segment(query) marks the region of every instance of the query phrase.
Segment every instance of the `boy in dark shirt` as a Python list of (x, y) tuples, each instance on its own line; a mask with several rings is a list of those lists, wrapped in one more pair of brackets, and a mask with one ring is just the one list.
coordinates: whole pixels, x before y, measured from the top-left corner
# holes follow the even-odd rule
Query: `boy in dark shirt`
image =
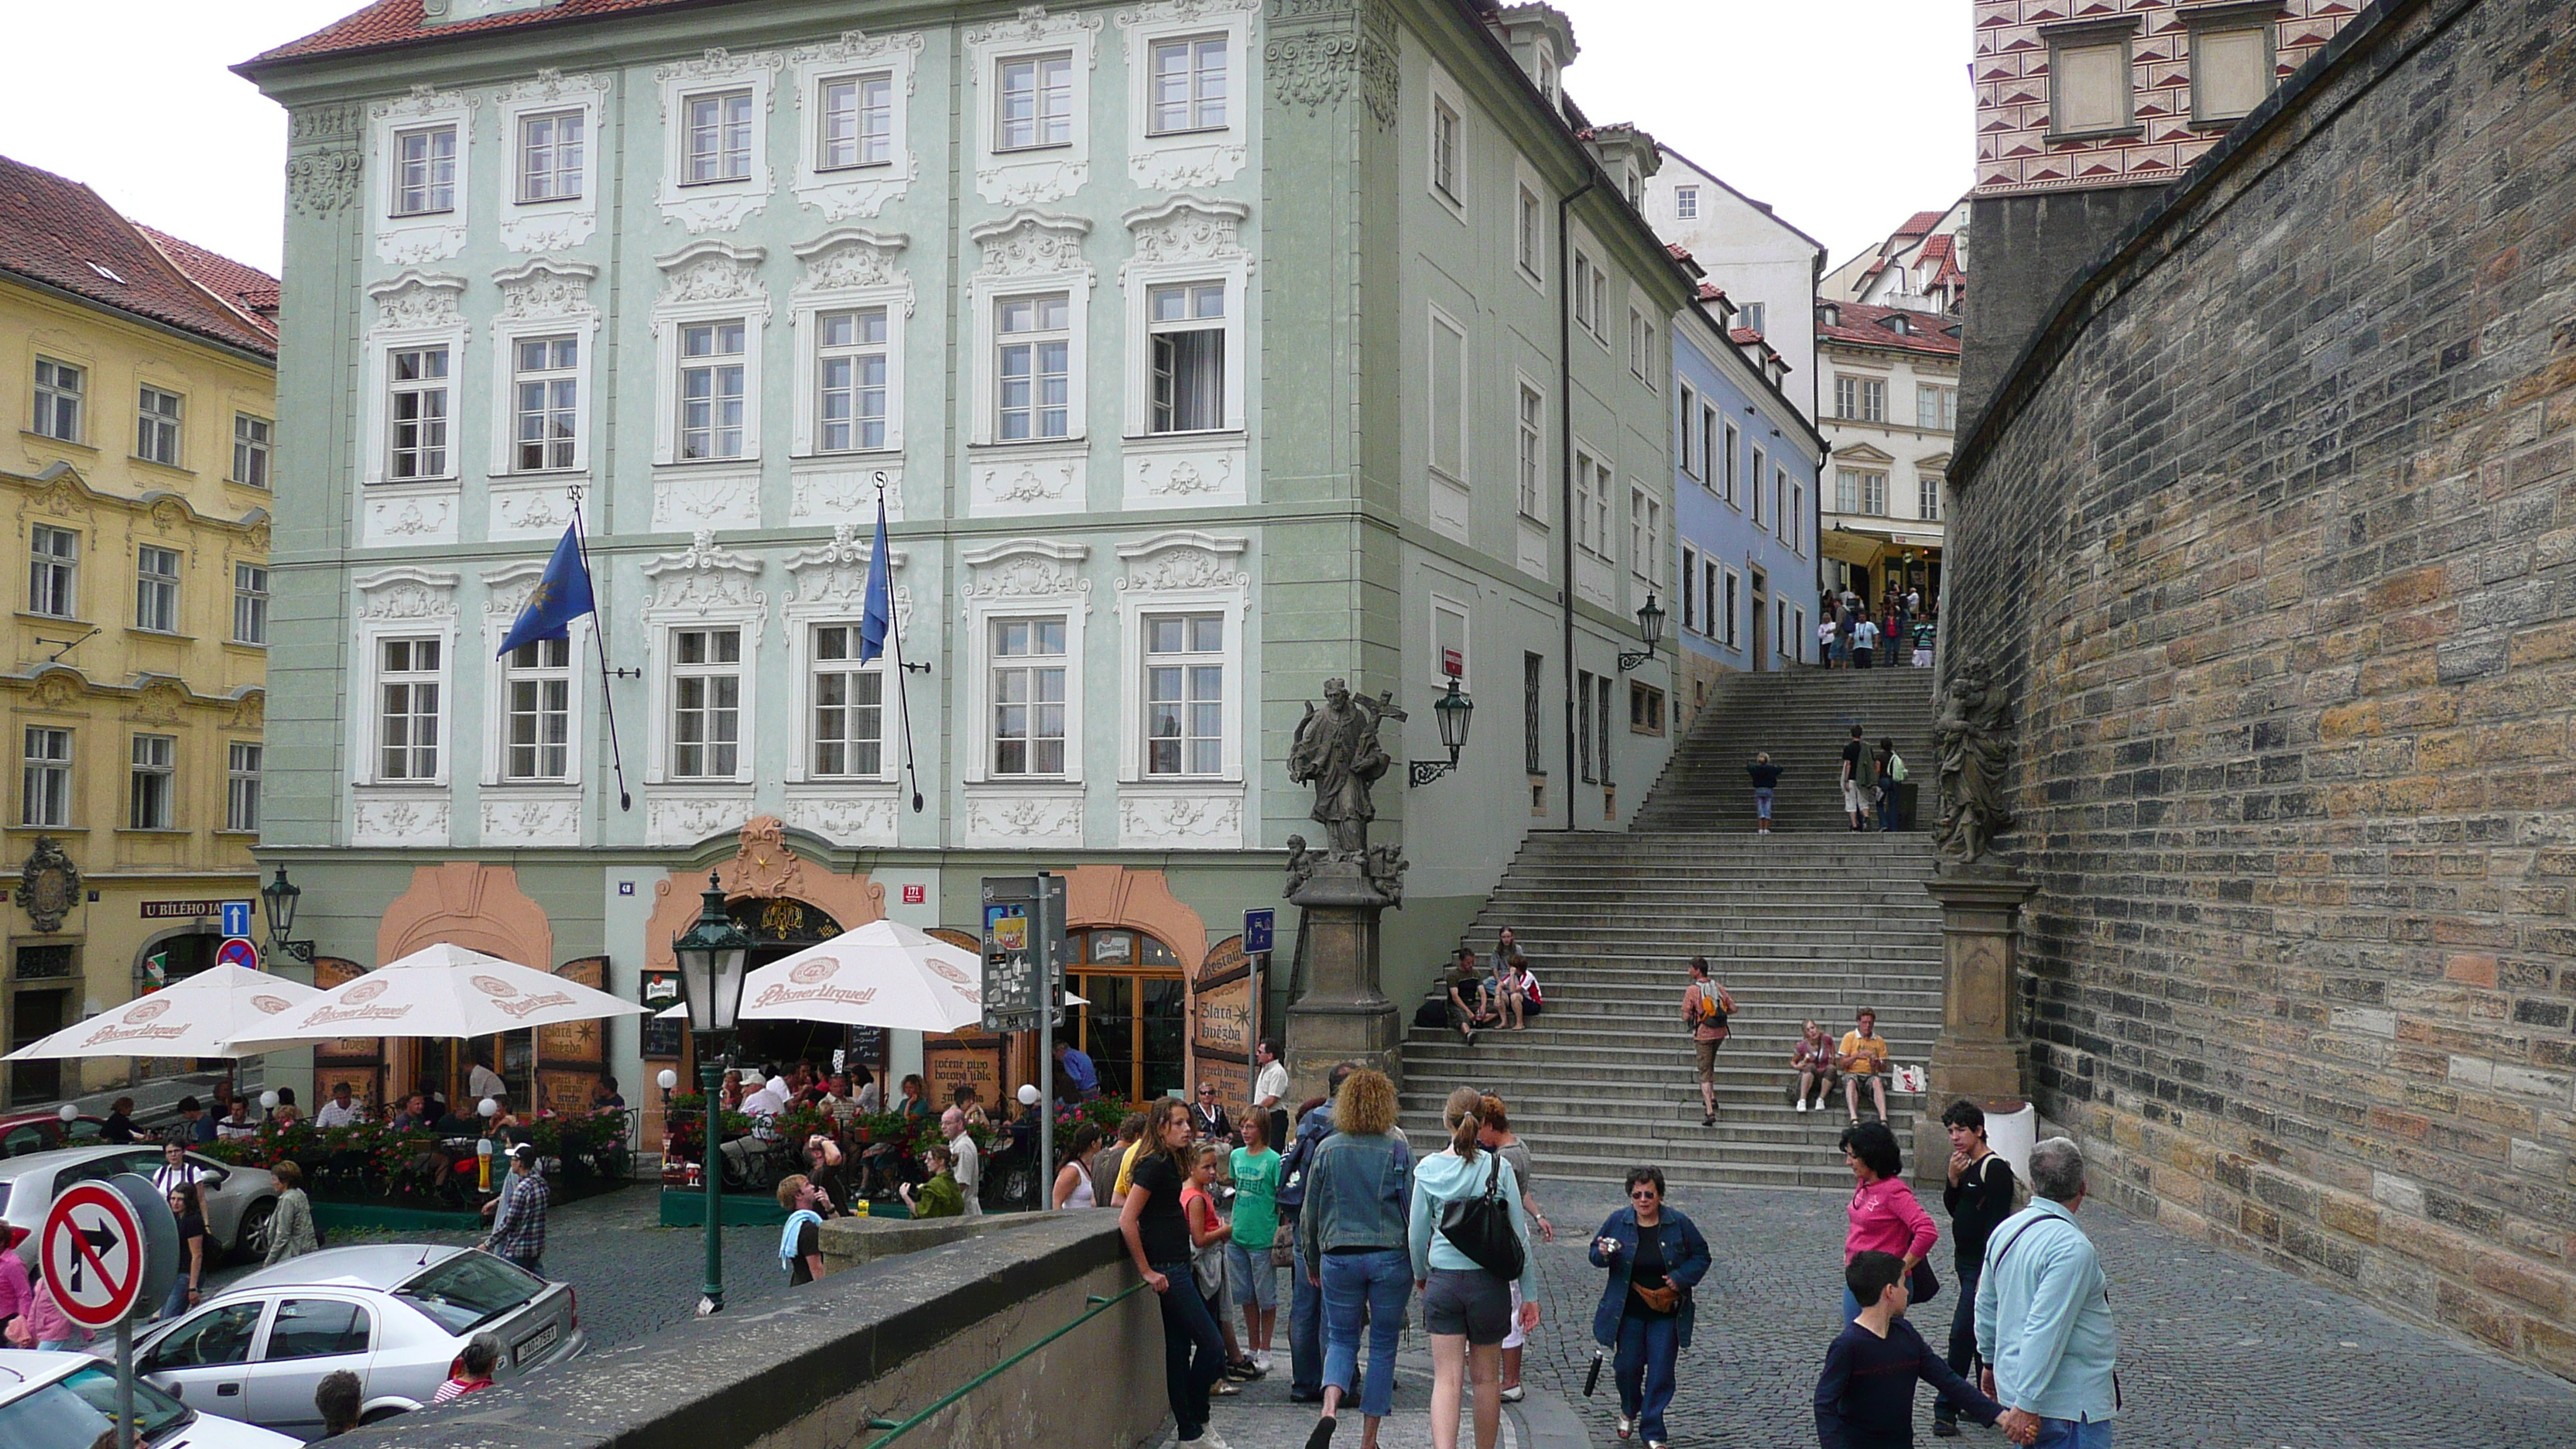
[(1991, 1425), (2003, 1414), (2002, 1406), (1953, 1373), (1903, 1317), (1909, 1300), (1904, 1263), (1893, 1254), (1868, 1250), (1854, 1255), (1846, 1270), (1847, 1287), (1865, 1307), (1832, 1344), (1814, 1396), (1815, 1415), (1822, 1449), (1912, 1449), (1913, 1392), (1918, 1379), (1934, 1386), (1944, 1399), (1977, 1423)]
[[(1972, 1378), (1976, 1363), (1975, 1306), (1988, 1243), (1995, 1228), (2015, 1211), (2015, 1178), (2010, 1164), (1989, 1147), (1983, 1110), (1965, 1098), (1954, 1101), (1941, 1117), (1954, 1149), (1948, 1168), (1943, 1200), (1952, 1217), (1956, 1292), (1954, 1318), (1944, 1361), (1963, 1378)], [(1935, 1437), (1957, 1437), (1956, 1410), (1945, 1400), (1935, 1406)]]

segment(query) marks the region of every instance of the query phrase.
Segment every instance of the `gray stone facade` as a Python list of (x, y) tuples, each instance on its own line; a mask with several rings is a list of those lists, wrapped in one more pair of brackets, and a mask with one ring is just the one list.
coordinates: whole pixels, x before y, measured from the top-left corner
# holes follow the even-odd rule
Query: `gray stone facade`
[(2010, 802), (2022, 824), (2003, 844), (2040, 884), (2025, 918), (2025, 1008), (2040, 1107), (2084, 1137), (2102, 1196), (2576, 1377), (2576, 965), (2570, 877), (2576, 875), (2576, 333), (2576, 177), (2564, 160), (2576, 123), (2576, 33), (2546, 0), (2420, 0), (2372, 6), (2182, 182), (2118, 255), (2089, 274), (1994, 393), (1958, 460), (1950, 632), (1993, 666), (2023, 725)]

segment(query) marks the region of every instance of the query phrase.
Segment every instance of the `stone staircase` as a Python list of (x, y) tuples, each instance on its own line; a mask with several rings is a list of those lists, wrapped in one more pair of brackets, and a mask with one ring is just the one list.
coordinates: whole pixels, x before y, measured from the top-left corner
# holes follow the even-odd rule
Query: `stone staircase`
[[(1471, 1048), (1450, 1031), (1414, 1028), (1405, 1044), (1404, 1127), (1416, 1140), (1436, 1147), (1440, 1106), (1451, 1088), (1470, 1084), (1504, 1097), (1543, 1182), (1617, 1183), (1629, 1166), (1651, 1162), (1677, 1182), (1698, 1185), (1845, 1187), (1851, 1180), (1836, 1145), (1844, 1113), (1794, 1113), (1786, 1059), (1807, 1017), (1839, 1036), (1862, 1006), (1874, 1008), (1898, 1063), (1924, 1063), (1941, 1024), (1940, 913), (1922, 887), (1933, 861), (1924, 833), (1852, 834), (1843, 824), (1833, 774), (1850, 721), (1896, 739), (1910, 766), (1931, 761), (1929, 671), (1800, 671), (1733, 676), (1704, 713), (1628, 832), (1532, 833), (1466, 935), (1481, 955), (1508, 924), (1540, 977), (1548, 1007), (1525, 1032), (1483, 1032)], [(1689, 958), (1703, 953), (1740, 1007), (1717, 1063), (1718, 1125), (1702, 1127), (1690, 1043), (1679, 1018)], [(1789, 769), (1769, 837), (1753, 835), (1742, 763), (1757, 740)], [(1919, 1099), (1890, 1093), (1891, 1120), (1910, 1158)]]

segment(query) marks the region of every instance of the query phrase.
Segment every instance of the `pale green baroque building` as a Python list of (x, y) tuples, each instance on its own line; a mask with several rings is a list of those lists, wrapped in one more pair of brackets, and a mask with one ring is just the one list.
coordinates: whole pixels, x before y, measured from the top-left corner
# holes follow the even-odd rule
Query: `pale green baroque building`
[[(1431, 705), (1456, 670), (1478, 709), (1456, 772), (1410, 789), (1403, 760), (1376, 789), (1378, 840), (1400, 840), (1413, 866), (1386, 932), (1386, 988), (1408, 1009), (1527, 829), (1619, 829), (1668, 754), (1667, 656), (1621, 671), (1670, 554), (1669, 323), (1693, 289), (1636, 213), (1633, 162), (1591, 154), (1557, 80), (1574, 38), (1554, 9), (1459, 0), (1172, 0), (1058, 7), (825, 0), (388, 0), (239, 68), (292, 113), (265, 857), (289, 868), (321, 954), (362, 967), (439, 938), (548, 966), (580, 960), (620, 995), (654, 990), (709, 869), (778, 948), (878, 916), (971, 929), (981, 875), (1069, 870), (1090, 1010), (1079, 1027), (1114, 1089), (1179, 1086), (1196, 979), (1227, 971), (1242, 910), (1278, 902), (1287, 837), (1321, 837), (1281, 763), (1304, 704), (1332, 676), (1408, 709), (1401, 754), (1445, 761)], [(580, 498), (597, 582), (631, 809), (621, 808), (593, 636), (492, 658)], [(492, 1050), (515, 1088), (568, 1099), (593, 1067), (587, 1044), (337, 1045), (316, 1069), (400, 1091)], [(883, 491), (902, 631), (920, 809), (891, 671), (854, 661), (870, 530)], [(1030, 1057), (896, 1040), (893, 1066), (1015, 1079)], [(631, 1098), (676, 1045), (617, 1023), (603, 1054)]]

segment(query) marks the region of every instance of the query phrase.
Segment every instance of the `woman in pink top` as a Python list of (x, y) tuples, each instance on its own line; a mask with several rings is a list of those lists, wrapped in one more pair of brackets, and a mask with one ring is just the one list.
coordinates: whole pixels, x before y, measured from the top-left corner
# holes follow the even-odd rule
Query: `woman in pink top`
[[(1850, 1206), (1845, 1263), (1862, 1251), (1881, 1251), (1901, 1257), (1908, 1272), (1926, 1258), (1939, 1237), (1937, 1227), (1902, 1179), (1902, 1160), (1894, 1134), (1882, 1121), (1848, 1127), (1840, 1142), (1857, 1184)], [(1844, 1294), (1845, 1321), (1857, 1317), (1862, 1307), (1846, 1287)]]

